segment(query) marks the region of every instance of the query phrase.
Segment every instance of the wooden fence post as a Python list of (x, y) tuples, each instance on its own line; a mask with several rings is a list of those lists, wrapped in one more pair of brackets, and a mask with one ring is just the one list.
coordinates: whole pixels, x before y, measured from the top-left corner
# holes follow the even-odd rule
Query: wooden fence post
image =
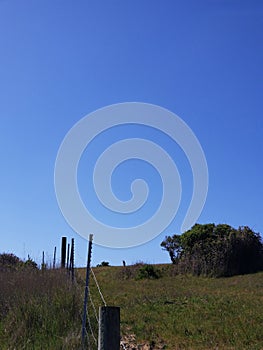
[(53, 264), (53, 269), (55, 269), (56, 265), (56, 245), (54, 248)]
[(105, 306), (101, 306), (99, 310), (99, 335), (98, 344), (99, 342), (98, 350), (120, 350), (120, 307)]
[(67, 237), (62, 237), (61, 250), (61, 268), (65, 268), (66, 256), (66, 249)]
[(74, 248), (75, 250), (74, 242), (74, 238), (72, 238), (71, 243), (71, 247), (70, 262), (70, 267), (72, 282), (74, 282), (74, 259), (75, 261), (74, 256)]
[(45, 270), (46, 265), (45, 264), (45, 254), (43, 250), (42, 255), (42, 262), (41, 269), (42, 271)]

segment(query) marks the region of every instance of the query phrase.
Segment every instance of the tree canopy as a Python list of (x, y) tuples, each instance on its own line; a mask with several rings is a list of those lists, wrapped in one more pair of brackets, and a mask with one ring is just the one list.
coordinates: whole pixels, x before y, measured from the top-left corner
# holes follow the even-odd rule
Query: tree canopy
[(196, 224), (189, 230), (180, 235), (167, 236), (160, 245), (169, 253), (172, 263), (176, 265), (179, 272), (183, 272), (192, 273), (196, 275), (225, 276), (230, 276), (238, 274), (242, 274), (251, 273), (263, 270), (263, 244), (259, 233), (255, 233), (253, 230), (246, 226), (236, 229), (226, 224), (217, 224), (210, 223), (208, 224)]

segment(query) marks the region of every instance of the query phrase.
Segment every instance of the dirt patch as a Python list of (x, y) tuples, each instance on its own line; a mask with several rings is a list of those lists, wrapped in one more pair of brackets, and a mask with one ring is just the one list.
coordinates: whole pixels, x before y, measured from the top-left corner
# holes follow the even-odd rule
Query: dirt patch
[(130, 334), (130, 335), (123, 336), (121, 340), (121, 345), (120, 350), (162, 350), (166, 348), (166, 344), (161, 340), (158, 342), (157, 343), (153, 342), (150, 343), (148, 342), (138, 344), (136, 340), (136, 336), (134, 334)]

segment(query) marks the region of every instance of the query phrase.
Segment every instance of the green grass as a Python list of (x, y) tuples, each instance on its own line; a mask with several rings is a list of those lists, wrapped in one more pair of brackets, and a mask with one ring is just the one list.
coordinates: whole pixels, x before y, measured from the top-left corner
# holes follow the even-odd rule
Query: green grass
[[(216, 279), (174, 274), (173, 265), (162, 265), (154, 266), (158, 279), (150, 268), (141, 270), (140, 264), (133, 267), (99, 267), (94, 270), (107, 304), (121, 307), (121, 332), (124, 339), (135, 337), (137, 344), (147, 344), (149, 349), (200, 349), (204, 350), (239, 349), (263, 350), (263, 273)], [(33, 350), (80, 349), (81, 320), (85, 269), (78, 269), (78, 286), (72, 286), (66, 274), (59, 270), (52, 271), (12, 272), (0, 272), (0, 350), (24, 349)], [(96, 309), (102, 304), (93, 279), (91, 278), (90, 290)], [(89, 301), (89, 309), (94, 329), (96, 324)], [(145, 278), (145, 272), (150, 271), (150, 279)], [(97, 348), (93, 345), (92, 350)]]
[(80, 343), (79, 331), (80, 327), (80, 312), (82, 304), (82, 299), (79, 292), (70, 282), (65, 272), (59, 270), (35, 271), (31, 270), (25, 271), (8, 271), (0, 272), (0, 350), (26, 349), (31, 350), (50, 349), (74, 349), (76, 345)]
[[(135, 334), (138, 343), (152, 344), (154, 349), (160, 344), (165, 349), (240, 349), (263, 350), (263, 273), (225, 278), (216, 279), (181, 275), (173, 276), (173, 266), (159, 265), (159, 269), (163, 277), (156, 279), (146, 279), (126, 278), (125, 267), (107, 267), (94, 269), (98, 280), (108, 305), (121, 306), (121, 330), (123, 335)], [(96, 296), (95, 286), (91, 283), (91, 294)], [(100, 303), (97, 297), (96, 303)]]

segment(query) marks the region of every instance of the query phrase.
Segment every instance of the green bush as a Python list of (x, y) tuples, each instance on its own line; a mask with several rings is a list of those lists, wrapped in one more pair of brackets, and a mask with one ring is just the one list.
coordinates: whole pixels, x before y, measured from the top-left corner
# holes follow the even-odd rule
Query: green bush
[(101, 263), (96, 266), (99, 267), (109, 267), (110, 266), (109, 262), (103, 261)]
[(146, 264), (139, 268), (138, 273), (137, 271), (136, 279), (140, 280), (141, 279), (158, 279), (160, 276), (160, 272), (157, 268), (152, 265), (150, 265)]

